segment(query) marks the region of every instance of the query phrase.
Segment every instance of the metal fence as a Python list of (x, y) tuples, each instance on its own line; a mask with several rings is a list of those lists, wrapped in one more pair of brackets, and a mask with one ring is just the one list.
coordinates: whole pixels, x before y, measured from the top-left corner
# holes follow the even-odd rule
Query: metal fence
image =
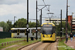
[(10, 38), (11, 37), (11, 33), (9, 32), (0, 32), (0, 38)]

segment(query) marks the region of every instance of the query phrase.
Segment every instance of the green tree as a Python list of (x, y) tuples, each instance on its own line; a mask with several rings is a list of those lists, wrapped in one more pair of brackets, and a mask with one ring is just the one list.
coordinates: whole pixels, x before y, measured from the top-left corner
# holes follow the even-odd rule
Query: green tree
[[(61, 27), (61, 23), (58, 24), (60, 25), (56, 25), (56, 34), (59, 35), (60, 35)], [(66, 31), (66, 22), (62, 22), (62, 28), (65, 28), (62, 30), (64, 34)], [(68, 31), (72, 30), (71, 29), (71, 27), (68, 22)]]
[(40, 21), (38, 20), (37, 19), (38, 27), (40, 27)]
[[(63, 27), (65, 32), (66, 29), (66, 22), (62, 22), (62, 29)], [(56, 26), (58, 27), (56, 27), (59, 32), (61, 28), (61, 23), (58, 23), (60, 24)], [(68, 31), (72, 30), (71, 29), (71, 27), (68, 22)]]
[(36, 27), (36, 23), (35, 22), (31, 22), (30, 20), (29, 25), (29, 27)]
[(8, 29), (9, 32), (13, 26), (12, 27), (12, 22), (8, 20), (7, 23), (9, 27), (8, 26), (9, 31)]
[[(14, 23), (13, 27), (15, 27), (20, 28), (21, 26), (21, 28), (26, 27), (27, 23), (27, 20), (23, 18), (20, 19), (19, 19)], [(36, 27), (36, 22), (31, 22), (30, 20), (29, 25), (29, 27)], [(37, 21), (38, 28), (40, 26), (39, 21)]]
[(21, 19), (17, 19), (19, 20), (15, 22), (13, 26), (14, 27), (18, 27), (16, 28), (21, 27), (23, 27), (21, 28), (26, 27), (27, 21), (26, 19), (22, 18)]
[(1, 23), (0, 21), (0, 26), (3, 27), (3, 31), (7, 32), (9, 29), (9, 25), (3, 21)]
[[(61, 21), (58, 26), (57, 24), (56, 27), (56, 34), (59, 35), (60, 35), (61, 27)], [(66, 22), (62, 21), (62, 28), (65, 28), (63, 29), (62, 30), (64, 34), (66, 31)], [(71, 31), (71, 27), (68, 22), (68, 32)], [(56, 23), (54, 22), (53, 22), (54, 24)]]
[[(29, 27), (36, 27), (36, 22), (31, 22), (30, 20), (29, 25)], [(40, 24), (38, 20), (37, 21), (37, 27), (40, 27)]]

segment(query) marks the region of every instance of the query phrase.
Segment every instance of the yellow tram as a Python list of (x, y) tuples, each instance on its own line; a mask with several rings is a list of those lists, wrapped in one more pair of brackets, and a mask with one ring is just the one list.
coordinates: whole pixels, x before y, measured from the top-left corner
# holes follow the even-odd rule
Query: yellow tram
[(55, 41), (56, 39), (55, 29), (55, 25), (52, 23), (43, 23), (41, 26), (41, 41)]

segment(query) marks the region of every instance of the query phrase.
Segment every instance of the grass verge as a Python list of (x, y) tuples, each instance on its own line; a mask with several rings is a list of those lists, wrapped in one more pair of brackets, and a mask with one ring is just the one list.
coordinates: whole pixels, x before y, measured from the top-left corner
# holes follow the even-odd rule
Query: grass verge
[(0, 43), (8, 42), (12, 41), (23, 40), (26, 38), (3, 38), (5, 39), (0, 39)]
[(1, 49), (14, 45), (18, 45), (15, 47), (16, 46), (5, 49), (7, 50), (16, 50), (21, 47), (32, 43), (39, 41), (42, 41), (40, 40), (36, 40), (32, 41), (28, 41), (30, 42), (25, 41), (12, 44), (4, 46), (0, 46), (0, 50)]

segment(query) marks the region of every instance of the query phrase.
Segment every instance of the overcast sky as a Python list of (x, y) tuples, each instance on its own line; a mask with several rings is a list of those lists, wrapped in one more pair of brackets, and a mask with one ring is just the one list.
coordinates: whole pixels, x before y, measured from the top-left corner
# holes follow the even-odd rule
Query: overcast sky
[[(6, 22), (7, 20), (11, 20), (13, 23), (14, 21), (12, 21), (12, 20), (14, 20), (14, 16), (16, 16), (16, 18), (15, 19), (18, 20), (19, 18), (27, 18), (27, 0), (0, 0), (0, 21), (5, 21)], [(50, 6), (50, 12), (53, 12), (54, 14), (53, 16), (56, 16), (56, 17), (60, 18), (60, 10), (62, 9), (63, 14), (62, 14), (64, 19), (66, 17), (66, 2), (67, 0), (44, 0), (46, 5), (47, 4), (47, 5), (52, 5)], [(36, 19), (36, 0), (29, 0), (29, 19)], [(71, 15), (73, 11), (75, 13), (75, 0), (68, 0), (69, 1), (68, 3), (70, 7), (68, 7), (68, 12), (69, 12), (68, 14)], [(43, 17), (50, 17), (51, 15), (48, 16), (47, 12), (48, 13), (47, 8), (45, 8), (43, 9)], [(38, 5), (44, 5), (43, 0), (38, 0)], [(40, 11), (38, 12), (38, 20), (40, 15)], [(39, 9), (43, 7), (38, 6)], [(75, 14), (72, 15), (75, 16)], [(43, 19), (43, 22), (44, 22), (44, 19)], [(34, 21), (36, 21), (34, 20)], [(33, 21), (33, 20), (32, 20)]]

